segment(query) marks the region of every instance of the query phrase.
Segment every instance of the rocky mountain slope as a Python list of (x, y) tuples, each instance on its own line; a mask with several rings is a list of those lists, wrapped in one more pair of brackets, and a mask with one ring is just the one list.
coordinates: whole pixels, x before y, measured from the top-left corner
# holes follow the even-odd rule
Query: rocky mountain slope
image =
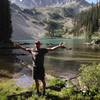
[[(84, 0), (10, 0), (12, 1), (11, 6), (12, 17), (13, 33), (12, 38), (15, 39), (31, 39), (36, 38), (34, 39), (40, 38), (42, 34), (48, 32), (45, 29), (46, 24), (45, 21), (49, 20), (53, 20), (58, 22), (62, 24), (69, 29), (73, 27), (73, 19), (75, 15), (83, 10), (87, 9), (91, 6)], [(26, 9), (30, 7), (31, 9)]]
[(16, 5), (14, 4), (12, 4), (11, 7), (12, 23), (13, 29), (12, 39), (17, 40), (22, 40), (33, 39), (37, 39), (41, 37), (41, 34), (39, 33), (43, 33), (42, 34), (46, 32), (46, 30), (44, 30), (43, 26), (41, 24), (37, 24), (39, 25), (33, 23), (34, 20), (36, 20), (32, 18), (34, 17), (30, 14), (25, 13), (25, 12)]
[(48, 7), (49, 6), (54, 7), (52, 6), (56, 7), (69, 6), (71, 7), (73, 5), (77, 5), (77, 4), (82, 6), (85, 7), (89, 6), (89, 3), (87, 1), (83, 0), (11, 0), (11, 2), (16, 4), (20, 6), (21, 7), (27, 8), (40, 7)]

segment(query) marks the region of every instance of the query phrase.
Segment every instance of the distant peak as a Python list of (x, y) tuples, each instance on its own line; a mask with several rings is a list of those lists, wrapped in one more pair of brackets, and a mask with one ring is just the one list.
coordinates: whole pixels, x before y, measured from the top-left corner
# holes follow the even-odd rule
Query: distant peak
[(26, 7), (27, 8), (40, 7), (55, 6), (60, 7), (58, 6), (63, 6), (70, 3), (75, 3), (80, 2), (84, 4), (85, 2), (85, 4), (89, 4), (87, 1), (83, 0), (9, 0), (14, 3), (15, 3), (20, 6), (25, 8)]

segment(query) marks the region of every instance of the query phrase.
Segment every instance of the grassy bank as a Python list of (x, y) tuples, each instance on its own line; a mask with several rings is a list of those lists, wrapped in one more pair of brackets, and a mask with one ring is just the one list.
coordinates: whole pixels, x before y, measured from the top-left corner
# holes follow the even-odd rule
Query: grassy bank
[[(30, 100), (92, 100), (90, 99), (95, 100), (100, 100), (100, 95), (98, 93), (94, 95), (90, 93), (94, 93), (90, 91), (81, 91), (81, 90), (76, 88), (71, 82), (71, 81), (59, 79), (57, 78), (51, 78), (53, 79), (48, 79), (47, 81), (46, 94), (44, 97), (41, 93), (41, 96), (38, 96), (36, 93), (35, 87), (34, 83), (31, 87), (25, 88), (24, 88), (17, 86), (15, 81), (13, 80), (8, 80), (0, 81), (0, 100), (7, 100), (8, 95), (9, 96), (8, 100), (27, 100), (25, 99)], [(41, 92), (42, 94), (42, 90), (41, 88)]]

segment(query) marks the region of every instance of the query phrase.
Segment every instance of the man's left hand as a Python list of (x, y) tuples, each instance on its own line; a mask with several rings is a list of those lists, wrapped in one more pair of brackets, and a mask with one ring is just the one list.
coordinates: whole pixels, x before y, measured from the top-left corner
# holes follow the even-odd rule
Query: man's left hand
[(67, 48), (63, 45), (65, 44), (61, 42), (59, 45), (61, 48)]

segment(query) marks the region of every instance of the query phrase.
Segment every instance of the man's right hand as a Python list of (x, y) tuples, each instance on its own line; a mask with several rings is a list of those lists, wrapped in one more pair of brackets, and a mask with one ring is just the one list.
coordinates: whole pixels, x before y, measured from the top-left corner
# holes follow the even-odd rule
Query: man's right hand
[(17, 43), (13, 42), (13, 46), (15, 47), (19, 47), (20, 45)]

